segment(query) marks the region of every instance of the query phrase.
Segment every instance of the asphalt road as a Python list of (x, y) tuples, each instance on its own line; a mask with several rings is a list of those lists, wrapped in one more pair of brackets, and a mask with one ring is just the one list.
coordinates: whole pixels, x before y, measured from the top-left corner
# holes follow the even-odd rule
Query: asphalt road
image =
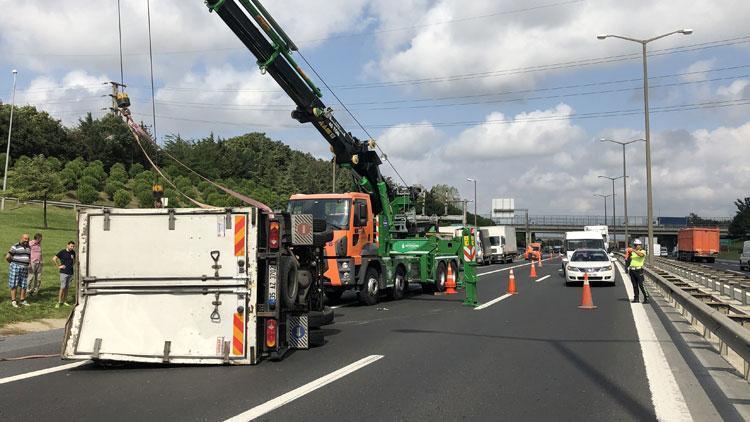
[[(106, 369), (93, 364), (3, 384), (6, 377), (67, 363), (52, 359), (0, 363), (0, 420), (75, 421), (225, 420), (269, 401), (369, 356), (376, 356), (370, 364), (262, 415), (260, 420), (420, 420), (653, 420), (656, 416), (639, 340), (626, 291), (619, 277), (615, 287), (593, 286), (596, 311), (579, 310), (581, 287), (566, 287), (559, 273), (559, 259), (539, 269), (537, 281), (530, 279), (528, 265), (514, 268), (519, 293), (478, 311), (461, 305), (463, 293), (453, 296), (428, 296), (415, 289), (402, 301), (384, 301), (371, 308), (345, 302), (336, 311), (335, 323), (327, 327), (327, 342), (323, 347), (291, 353), (281, 362), (264, 362), (257, 366), (231, 367), (128, 365)], [(509, 267), (523, 265), (518, 263), (479, 268), (479, 301), (488, 302), (505, 294)], [(15, 340), (0, 344), (0, 356), (10, 356), (59, 350), (59, 333), (40, 335), (26, 347)]]

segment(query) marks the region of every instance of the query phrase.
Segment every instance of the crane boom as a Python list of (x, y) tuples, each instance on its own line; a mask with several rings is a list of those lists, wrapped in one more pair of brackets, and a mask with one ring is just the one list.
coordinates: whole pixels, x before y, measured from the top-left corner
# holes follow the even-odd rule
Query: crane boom
[(301, 123), (311, 123), (328, 142), (339, 166), (352, 169), (359, 177), (360, 188), (370, 194), (374, 214), (384, 213), (389, 221), (392, 217), (385, 180), (380, 171), (381, 160), (374, 148), (374, 141), (363, 142), (344, 129), (333, 115), (332, 109), (323, 104), (321, 92), (295, 61), (290, 53), (298, 48), (258, 0), (206, 0), (206, 4), (211, 12), (215, 12), (255, 56), (262, 72), (270, 74), (287, 95), (295, 102), (297, 108), (291, 113), (293, 118)]

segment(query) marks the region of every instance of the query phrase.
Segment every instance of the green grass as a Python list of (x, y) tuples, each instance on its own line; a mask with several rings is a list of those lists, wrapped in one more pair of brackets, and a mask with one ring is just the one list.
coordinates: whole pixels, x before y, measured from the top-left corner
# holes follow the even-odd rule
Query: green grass
[(728, 245), (727, 250), (723, 250), (719, 252), (718, 257), (720, 259), (734, 260), (738, 260), (739, 256), (742, 252), (743, 244), (743, 240), (734, 240)]
[[(7, 201), (5, 211), (0, 211), (0, 252), (4, 255), (11, 246), (17, 242), (21, 234), (26, 233), (31, 237), (36, 233), (43, 233), (42, 250), (44, 264), (42, 278), (42, 285), (38, 295), (27, 299), (31, 307), (12, 308), (10, 304), (9, 290), (7, 285), (8, 271), (8, 264), (3, 260), (0, 266), (0, 283), (2, 294), (0, 298), (0, 327), (13, 322), (34, 320), (44, 318), (66, 318), (72, 308), (54, 309), (59, 289), (59, 271), (54, 266), (51, 261), (52, 256), (65, 247), (66, 243), (70, 240), (76, 241), (76, 232), (75, 213), (70, 209), (64, 209), (48, 206), (48, 229), (43, 229), (43, 211), (41, 205), (27, 205), (19, 206), (13, 201)], [(76, 288), (72, 286), (68, 294), (68, 303), (74, 302)]]

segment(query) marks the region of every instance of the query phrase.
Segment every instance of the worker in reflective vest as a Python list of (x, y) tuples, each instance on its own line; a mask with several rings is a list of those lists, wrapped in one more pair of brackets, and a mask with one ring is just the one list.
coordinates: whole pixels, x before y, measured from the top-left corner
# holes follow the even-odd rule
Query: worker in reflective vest
[(648, 295), (644, 286), (644, 277), (643, 268), (647, 252), (643, 248), (642, 242), (637, 238), (634, 242), (635, 248), (630, 255), (630, 260), (629, 273), (633, 287), (634, 292), (634, 296), (632, 303), (639, 303), (639, 289), (643, 294), (644, 298), (643, 302), (644, 304), (648, 303)]

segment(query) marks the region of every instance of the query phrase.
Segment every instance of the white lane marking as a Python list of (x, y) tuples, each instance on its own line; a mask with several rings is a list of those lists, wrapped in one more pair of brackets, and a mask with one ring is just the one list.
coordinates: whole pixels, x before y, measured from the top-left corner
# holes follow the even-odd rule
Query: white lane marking
[(506, 295), (501, 296), (474, 308), (474, 310), (479, 310), (484, 309), (497, 303), (513, 295), (509, 293), (504, 294)]
[(540, 282), (552, 276), (550, 275), (548, 275), (537, 279), (535, 282)]
[(337, 309), (343, 307), (349, 306), (354, 304), (356, 302), (350, 302), (346, 303), (333, 306), (330, 306), (331, 309)]
[(12, 376), (0, 379), (0, 384), (4, 384), (12, 382), (35, 377), (52, 373), (66, 370), (76, 368), (91, 362), (87, 360), (53, 367), (44, 369), (22, 374)]
[(257, 418), (316, 390), (362, 368), (384, 357), (383, 355), (371, 355), (306, 384), (280, 396), (226, 420), (226, 422), (246, 422)]
[[(653, 406), (655, 410), (657, 421), (678, 421), (693, 420), (683, 396), (670, 368), (650, 320), (643, 305), (639, 303), (630, 303), (630, 306), (640, 343)], [(628, 275), (625, 274), (619, 262), (616, 264), (629, 298), (633, 297), (634, 293), (632, 284)]]
[(735, 273), (737, 274), (744, 275), (744, 273), (739, 271), (731, 270), (726, 270), (729, 272)]
[[(512, 269), (530, 265), (530, 262), (522, 264), (521, 264), (509, 267), (507, 267), (479, 274), (477, 274), (477, 277), (481, 277), (481, 276), (509, 270)], [(547, 261), (556, 259), (558, 257), (554, 257), (552, 258), (548, 258), (541, 260), (543, 261)]]

